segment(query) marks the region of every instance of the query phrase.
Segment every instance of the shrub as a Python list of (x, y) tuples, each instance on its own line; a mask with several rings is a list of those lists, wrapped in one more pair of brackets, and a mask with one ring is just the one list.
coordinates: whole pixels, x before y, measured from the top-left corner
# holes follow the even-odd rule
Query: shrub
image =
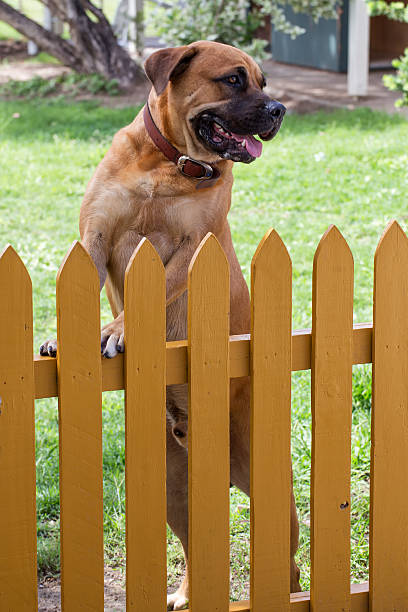
[[(404, 54), (399, 58), (393, 60), (392, 64), (397, 70), (396, 74), (392, 75), (384, 75), (383, 80), (386, 87), (391, 90), (402, 92), (402, 97), (398, 99), (395, 103), (397, 107), (408, 106), (408, 48), (406, 48)], [(408, 23), (408, 5), (398, 1), (388, 3), (383, 0), (375, 0), (367, 2), (371, 16), (384, 15), (390, 19)]]
[[(288, 34), (293, 38), (304, 33), (304, 29), (290, 23), (285, 16), (284, 9), (287, 3), (280, 0), (258, 0), (255, 4), (248, 0), (209, 0), (205, 3), (200, 0), (191, 0), (187, 3), (183, 0), (173, 0), (165, 6), (155, 4), (152, 8), (149, 20), (164, 42), (168, 44), (184, 45), (202, 39), (211, 40), (233, 45), (238, 47), (250, 54), (258, 61), (267, 57), (265, 50), (266, 42), (255, 37), (255, 33), (258, 27), (263, 24), (265, 17), (270, 14), (274, 29)], [(336, 17), (337, 0), (290, 0), (289, 3), (295, 12), (309, 13), (316, 21), (321, 17)]]

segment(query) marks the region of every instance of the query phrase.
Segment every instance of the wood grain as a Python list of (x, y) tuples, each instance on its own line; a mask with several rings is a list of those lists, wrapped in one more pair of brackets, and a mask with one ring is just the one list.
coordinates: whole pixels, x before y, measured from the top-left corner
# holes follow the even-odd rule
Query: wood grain
[(8, 246), (0, 255), (0, 401), (0, 610), (30, 612), (37, 610), (36, 499), (34, 397), (33, 341), (32, 296), (31, 280), (23, 263), (12, 247)]
[(229, 485), (230, 481), (229, 454), (229, 270), (226, 258), (216, 238), (208, 233), (196, 252), (190, 265), (188, 281), (188, 345), (189, 377), (189, 432), (188, 436), (189, 474), (189, 557), (190, 603), (192, 612), (227, 612), (229, 608)]
[(350, 610), (350, 478), (352, 389), (353, 271), (353, 258), (347, 244), (335, 226), (331, 226), (321, 240), (314, 258), (313, 275), (312, 336), (312, 462), (311, 485), (311, 611), (337, 612)]
[(408, 239), (399, 225), (394, 221), (388, 227), (379, 243), (374, 259), (374, 315), (373, 338), (373, 395), (372, 420), (370, 550), (370, 609), (374, 612), (386, 610), (408, 611), (408, 391)]
[(125, 280), (125, 395), (126, 435), (126, 546), (127, 550), (126, 583), (127, 610), (138, 612), (157, 612), (166, 610), (166, 383), (166, 349), (165, 274), (161, 259), (149, 241), (143, 238), (128, 264)]
[(272, 230), (262, 240), (252, 260), (251, 273), (251, 590), (251, 611), (256, 612), (284, 612), (290, 610), (290, 515), (291, 493), (291, 371), (292, 267), (289, 255), (278, 234)]
[(99, 280), (97, 270), (88, 254), (79, 242), (75, 242), (67, 254), (57, 276), (57, 318), (58, 344), (57, 363), (59, 392), (61, 543), (61, 603), (63, 612), (76, 612), (80, 610), (103, 610), (104, 604), (103, 498), (102, 485), (102, 416), (99, 295)]

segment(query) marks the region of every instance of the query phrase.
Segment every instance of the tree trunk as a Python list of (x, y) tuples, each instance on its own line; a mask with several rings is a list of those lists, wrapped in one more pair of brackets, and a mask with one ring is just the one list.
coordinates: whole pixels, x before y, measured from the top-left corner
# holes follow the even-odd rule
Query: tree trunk
[(29, 39), (34, 41), (39, 47), (56, 58), (63, 64), (80, 73), (99, 73), (107, 79), (116, 79), (122, 89), (128, 89), (144, 80), (144, 73), (138, 65), (118, 43), (111, 27), (103, 12), (92, 4), (89, 0), (43, 0), (52, 12), (68, 24), (71, 37), (70, 41), (63, 38), (47, 30), (12, 7), (3, 0), (0, 0), (0, 18)]

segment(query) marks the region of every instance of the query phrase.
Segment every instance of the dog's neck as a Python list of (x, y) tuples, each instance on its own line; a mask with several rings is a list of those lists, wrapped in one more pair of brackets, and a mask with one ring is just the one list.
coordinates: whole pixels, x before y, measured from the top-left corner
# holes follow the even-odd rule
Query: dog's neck
[(164, 92), (158, 97), (152, 89), (148, 102), (143, 110), (144, 123), (148, 136), (165, 157), (177, 165), (181, 173), (188, 178), (197, 180), (196, 189), (214, 186), (224, 169), (226, 162), (217, 156), (214, 160), (214, 155), (197, 147), (188, 129), (180, 130), (172, 130), (173, 121), (169, 109), (174, 107), (169, 103), (167, 92)]
[(146, 103), (143, 113), (144, 124), (148, 134), (153, 142), (166, 158), (177, 166), (182, 175), (188, 178), (192, 178), (198, 181), (196, 188), (203, 188), (212, 186), (217, 181), (220, 176), (220, 171), (215, 165), (211, 165), (183, 154), (165, 138), (153, 120), (148, 103)]

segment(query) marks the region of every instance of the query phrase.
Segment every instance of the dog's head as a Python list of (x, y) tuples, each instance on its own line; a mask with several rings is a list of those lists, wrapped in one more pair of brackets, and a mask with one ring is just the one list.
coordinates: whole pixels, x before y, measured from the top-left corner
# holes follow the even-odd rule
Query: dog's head
[(160, 50), (152, 54), (145, 63), (146, 73), (153, 85), (158, 108), (168, 133), (172, 134), (177, 129), (182, 129), (190, 154), (214, 159), (218, 156), (224, 159), (249, 163), (261, 155), (262, 147), (260, 140), (271, 140), (279, 130), (286, 108), (278, 102), (269, 98), (263, 91), (265, 79), (258, 65), (245, 53), (233, 47), (216, 42), (200, 41), (186, 46)]

